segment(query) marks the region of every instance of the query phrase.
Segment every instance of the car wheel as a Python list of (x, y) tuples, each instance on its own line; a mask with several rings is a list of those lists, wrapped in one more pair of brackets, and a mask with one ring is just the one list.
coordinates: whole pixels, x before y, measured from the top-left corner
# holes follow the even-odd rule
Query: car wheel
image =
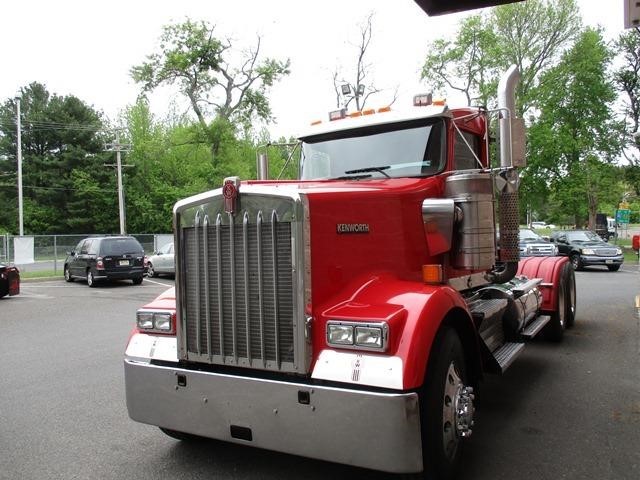
[(64, 268), (64, 278), (66, 282), (73, 282), (73, 279), (70, 273), (69, 268), (70, 267), (66, 266)]
[(147, 276), (151, 278), (157, 275), (151, 262), (148, 263), (147, 272)]
[(87, 272), (87, 285), (92, 288), (96, 286), (96, 282), (93, 274), (90, 269)]
[(614, 272), (619, 270), (621, 266), (622, 265), (607, 265), (608, 270)]
[(136, 277), (131, 279), (134, 285), (138, 285), (142, 284), (143, 280), (143, 277)]
[(474, 397), (472, 388), (468, 386), (467, 370), (462, 345), (456, 331), (445, 326), (436, 337), (430, 357), (425, 383), (419, 393), (421, 414), (424, 474), (428, 478), (449, 479), (453, 477), (461, 454), (462, 440), (471, 434), (474, 410), (473, 401)]
[(579, 254), (575, 253), (571, 255), (570, 260), (574, 270), (578, 271), (583, 269), (583, 265)]

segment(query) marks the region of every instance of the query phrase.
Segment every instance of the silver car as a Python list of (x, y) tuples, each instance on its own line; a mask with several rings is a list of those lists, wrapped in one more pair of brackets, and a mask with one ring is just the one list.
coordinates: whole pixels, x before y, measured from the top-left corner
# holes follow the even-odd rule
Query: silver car
[(174, 246), (173, 242), (172, 242), (165, 245), (153, 255), (148, 258), (147, 265), (147, 276), (152, 277), (164, 274), (175, 275)]

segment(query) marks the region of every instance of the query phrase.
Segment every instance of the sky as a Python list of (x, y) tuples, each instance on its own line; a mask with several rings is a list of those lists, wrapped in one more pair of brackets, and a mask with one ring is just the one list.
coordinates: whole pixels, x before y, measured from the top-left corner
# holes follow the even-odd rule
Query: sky
[[(268, 127), (273, 136), (293, 136), (312, 121), (325, 118), (336, 104), (331, 74), (341, 65), (348, 67), (355, 64), (356, 46), (360, 26), (370, 12), (374, 13), (372, 41), (367, 56), (372, 68), (371, 84), (384, 91), (375, 98), (380, 107), (390, 101), (397, 87), (399, 96), (396, 104), (410, 101), (414, 94), (425, 91), (426, 85), (420, 82), (420, 70), (430, 41), (454, 34), (458, 23), (464, 14), (429, 17), (411, 0), (325, 0), (313, 2), (300, 0), (126, 0), (95, 2), (88, 0), (13, 0), (2, 4), (0, 34), (0, 101), (16, 96), (21, 88), (35, 81), (43, 83), (52, 94), (76, 96), (114, 121), (127, 106), (135, 103), (139, 88), (130, 77), (130, 69), (156, 50), (163, 25), (190, 19), (207, 21), (215, 25), (218, 36), (232, 38), (237, 46), (247, 48), (254, 46), (258, 35), (262, 38), (261, 49), (265, 56), (291, 60), (291, 73), (271, 89), (270, 100), (276, 123)], [(623, 0), (578, 0), (585, 24), (603, 26), (607, 38), (614, 38), (623, 31)], [(171, 112), (183, 113), (187, 107), (173, 89), (162, 89), (150, 97), (151, 108), (158, 119)]]

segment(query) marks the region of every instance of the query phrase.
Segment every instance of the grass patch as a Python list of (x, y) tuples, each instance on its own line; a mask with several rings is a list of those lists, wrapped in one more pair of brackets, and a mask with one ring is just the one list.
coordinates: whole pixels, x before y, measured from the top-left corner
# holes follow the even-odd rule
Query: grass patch
[(20, 274), (21, 279), (42, 278), (47, 278), (52, 277), (50, 278), (60, 277), (60, 279), (63, 275), (61, 271), (56, 272), (53, 270), (43, 270), (39, 271), (21, 271)]

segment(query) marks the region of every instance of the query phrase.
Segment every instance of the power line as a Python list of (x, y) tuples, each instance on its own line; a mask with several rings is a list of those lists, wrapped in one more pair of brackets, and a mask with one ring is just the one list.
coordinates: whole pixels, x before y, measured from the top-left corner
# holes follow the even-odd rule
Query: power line
[[(27, 189), (36, 190), (43, 190), (62, 191), (77, 192), (82, 190), (75, 188), (51, 187), (44, 187), (29, 185), (23, 185), (23, 188)], [(116, 190), (115, 188), (111, 189), (91, 188), (86, 190), (88, 192), (107, 192), (111, 193)], [(0, 184), (0, 188), (6, 188), (15, 189), (15, 185), (11, 184)]]

